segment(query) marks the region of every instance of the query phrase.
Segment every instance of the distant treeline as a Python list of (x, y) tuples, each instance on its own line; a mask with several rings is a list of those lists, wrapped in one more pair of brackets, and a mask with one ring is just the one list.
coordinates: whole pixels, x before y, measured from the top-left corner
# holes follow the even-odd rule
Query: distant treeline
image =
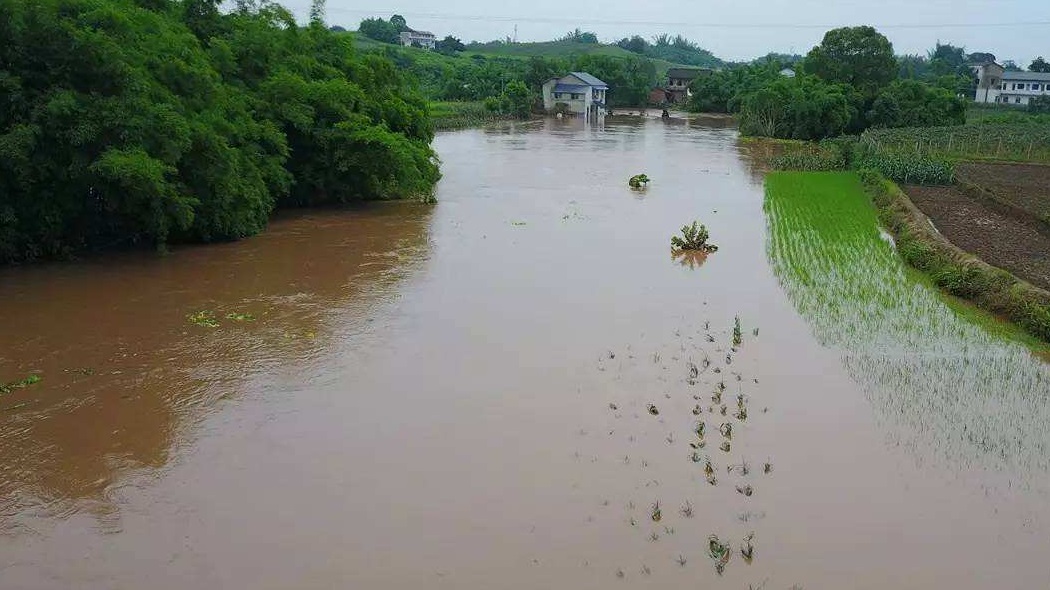
[(897, 58), (889, 41), (872, 27), (850, 27), (828, 31), (821, 44), (788, 71), (783, 71), (787, 64), (771, 59), (697, 78), (691, 85), (691, 111), (738, 113), (741, 132), (748, 135), (808, 140), (858, 133), (870, 127), (904, 127), (953, 125), (965, 123), (966, 105), (972, 100), (973, 75), (964, 57), (949, 62), (943, 54), (952, 53), (939, 44), (931, 59)]
[(354, 54), (349, 37), (326, 29), (322, 2), (314, 1), (310, 26), (299, 27), (288, 10), (267, 0), (237, 0), (229, 12), (219, 11), (219, 0), (0, 0), (0, 263), (63, 256), (83, 249), (234, 239), (260, 232), (276, 207), (429, 195), (440, 173), (429, 144), (433, 135), (424, 99), (392, 62), (380, 56)]

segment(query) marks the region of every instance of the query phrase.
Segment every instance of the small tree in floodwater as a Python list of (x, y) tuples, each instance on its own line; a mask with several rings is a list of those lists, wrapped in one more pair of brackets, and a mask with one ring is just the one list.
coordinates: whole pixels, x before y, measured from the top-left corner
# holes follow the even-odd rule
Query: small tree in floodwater
[(629, 180), (629, 186), (632, 188), (639, 189), (646, 188), (650, 181), (649, 177), (645, 174), (637, 174), (639, 175), (632, 176)]
[(707, 242), (709, 238), (709, 233), (705, 226), (695, 221), (691, 225), (683, 226), (681, 230), (682, 236), (673, 236), (671, 239), (672, 248), (677, 251), (696, 251), (705, 253), (709, 253), (717, 251), (718, 247)]

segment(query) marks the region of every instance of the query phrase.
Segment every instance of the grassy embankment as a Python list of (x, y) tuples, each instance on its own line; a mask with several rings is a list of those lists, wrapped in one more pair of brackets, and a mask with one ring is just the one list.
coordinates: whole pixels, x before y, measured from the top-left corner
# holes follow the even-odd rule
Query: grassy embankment
[[(921, 215), (894, 184), (870, 173), (838, 172), (772, 172), (766, 179), (766, 209), (770, 222), (770, 256), (780, 280), (802, 314), (814, 320), (816, 329), (829, 331), (821, 339), (837, 340), (869, 337), (851, 333), (886, 330), (887, 325), (899, 326), (930, 321), (945, 329), (944, 302), (956, 317), (977, 324), (995, 335), (1020, 342), (1045, 355), (1050, 353), (1050, 295), (983, 263), (948, 243), (922, 221)], [(932, 291), (914, 288), (922, 283), (938, 285), (951, 294), (971, 300), (986, 311), (978, 310), (952, 297), (935, 297)], [(879, 236), (878, 221), (895, 234), (899, 259), (890, 243)], [(909, 272), (901, 262), (901, 258), (927, 274)], [(995, 316), (1007, 317), (1017, 325), (1006, 324)], [(878, 209), (870, 206), (873, 197)], [(930, 328), (915, 328), (926, 333)]]
[(509, 117), (500, 115), (486, 109), (482, 101), (437, 101), (429, 103), (430, 115), (436, 131), (443, 131), (461, 129), (480, 126), (510, 119)]

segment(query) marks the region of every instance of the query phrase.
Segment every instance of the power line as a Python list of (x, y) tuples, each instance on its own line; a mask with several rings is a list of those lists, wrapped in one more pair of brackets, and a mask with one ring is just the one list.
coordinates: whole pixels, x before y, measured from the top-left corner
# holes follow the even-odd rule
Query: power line
[[(691, 28), (768, 29), (829, 29), (843, 26), (842, 23), (830, 24), (788, 23), (704, 23), (616, 20), (608, 20), (588, 18), (497, 16), (432, 13), (397, 13), (407, 18), (420, 19), (492, 22), (526, 22), (540, 24), (589, 25), (598, 26), (637, 26)], [(903, 23), (870, 25), (880, 29), (986, 28), (1040, 27), (1050, 26), (1050, 20), (1042, 21), (987, 23), (929, 23), (909, 24)], [(388, 10), (376, 10), (346, 9), (329, 7), (328, 11), (363, 15), (394, 14)]]

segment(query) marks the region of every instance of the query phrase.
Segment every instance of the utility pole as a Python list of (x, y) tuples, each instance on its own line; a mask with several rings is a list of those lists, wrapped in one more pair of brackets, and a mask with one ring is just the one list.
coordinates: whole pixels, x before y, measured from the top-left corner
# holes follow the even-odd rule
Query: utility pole
[(518, 39), (518, 27), (516, 23), (514, 26), (513, 43), (516, 44)]

